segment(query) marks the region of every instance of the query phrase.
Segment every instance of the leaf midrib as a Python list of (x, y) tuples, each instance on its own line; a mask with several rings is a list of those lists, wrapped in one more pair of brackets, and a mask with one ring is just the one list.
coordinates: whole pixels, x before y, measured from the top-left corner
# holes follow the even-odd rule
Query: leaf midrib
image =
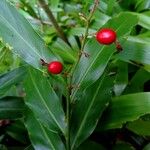
[(38, 51), (34, 51), (36, 50), (31, 47), (33, 46), (29, 44), (20, 34), (21, 33), (18, 33), (16, 29), (10, 24), (9, 23), (2, 15), (0, 15), (2, 19), (6, 22), (7, 22), (7, 24), (20, 38), (25, 42), (23, 43), (27, 43), (25, 44), (29, 46), (28, 47), (32, 49), (40, 58), (41, 56), (36, 52)]
[(0, 88), (0, 89), (8, 87), (7, 86), (8, 83), (9, 85), (9, 81), (11, 84), (11, 80), (12, 81), (16, 78), (20, 76), (20, 74), (21, 74), (23, 73), (21, 72), (22, 73), (18, 72), (21, 73), (17, 75), (13, 78), (12, 78), (4, 83)]
[(39, 121), (39, 124), (41, 128), (41, 129), (43, 132), (43, 133), (47, 139), (49, 144), (51, 145), (52, 149), (52, 150), (56, 150), (53, 144), (49, 138), (45, 130)]
[[(91, 64), (85, 73), (82, 77), (78, 82), (79, 86), (83, 81), (86, 76), (87, 76), (88, 72), (89, 71), (96, 60), (97, 58), (103, 50), (105, 47), (104, 45), (101, 49), (102, 49), (97, 55), (96, 57)], [(114, 31), (118, 32), (118, 30), (125, 24), (123, 23), (128, 21), (127, 20), (123, 20), (125, 21)], [(72, 100), (73, 100), (75, 95), (79, 89), (77, 88), (72, 95)], [(79, 83), (80, 83), (80, 84), (79, 85)]]
[[(79, 81), (77, 82), (79, 83), (75, 83), (80, 85), (83, 81), (84, 79), (87, 75), (89, 71), (95, 62), (96, 60), (103, 50), (105, 46), (104, 45), (101, 49), (101, 51), (99, 51), (97, 55), (94, 60), (93, 60), (91, 64), (86, 71), (84, 75), (83, 73), (83, 75)], [(71, 95), (72, 99), (73, 100), (75, 95), (78, 90), (78, 87), (74, 92), (72, 96)]]
[(87, 108), (87, 111), (84, 116), (84, 117), (81, 122), (80, 125), (80, 126), (74, 139), (74, 141), (72, 145), (72, 150), (78, 137), (83, 128), (89, 113), (94, 102), (99, 90), (100, 89), (102, 84), (105, 77), (104, 75), (94, 95), (91, 101), (91, 105), (90, 103), (88, 110)]

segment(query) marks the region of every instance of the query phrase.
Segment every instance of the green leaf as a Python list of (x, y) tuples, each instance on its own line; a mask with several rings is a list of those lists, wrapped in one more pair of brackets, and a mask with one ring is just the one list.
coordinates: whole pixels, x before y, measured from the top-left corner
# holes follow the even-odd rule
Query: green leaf
[(150, 8), (150, 1), (148, 0), (136, 0), (137, 2), (136, 1), (136, 6), (135, 6), (137, 10), (138, 12), (139, 10), (139, 12)]
[(27, 134), (26, 129), (22, 121), (18, 120), (16, 120), (16, 121), (11, 123), (10, 125), (6, 127), (6, 131), (7, 135), (8, 135), (17, 141), (18, 141), (24, 144), (27, 144), (28, 140), (29, 140)]
[(149, 48), (150, 50), (150, 45), (146, 39), (144, 40), (141, 38), (134, 37), (130, 37), (123, 45), (124, 50), (122, 52), (115, 56), (116, 58), (121, 60), (124, 61), (133, 63), (130, 61), (135, 61), (140, 64), (140, 63), (148, 65), (150, 65), (150, 55)]
[(144, 136), (150, 136), (150, 121), (136, 120), (136, 121), (129, 123), (128, 123), (126, 127), (131, 131), (139, 135)]
[(56, 1), (50, 0), (51, 4), (52, 9), (53, 8), (57, 8), (59, 4), (59, 1), (61, 0), (54, 0)]
[(127, 87), (124, 92), (124, 94), (131, 93), (139, 92), (144, 91), (144, 83), (148, 81), (149, 79), (150, 81), (150, 73), (146, 71), (143, 69), (139, 69), (135, 74), (133, 77), (130, 81), (130, 83)]
[(108, 0), (107, 10), (107, 14), (110, 15), (112, 15), (112, 11), (113, 12), (116, 1), (117, 0)]
[[(84, 35), (86, 29), (81, 27), (77, 27), (79, 28), (71, 28), (69, 32), (69, 35), (75, 35), (73, 36), (77, 35), (75, 36), (80, 36)], [(89, 29), (89, 34), (92, 34), (96, 32), (97, 31), (93, 29)]]
[[(111, 17), (99, 11), (96, 11), (94, 15), (95, 16), (95, 20), (92, 25), (92, 28), (97, 29), (97, 30), (107, 22)], [(100, 18), (102, 19), (99, 19)], [(95, 32), (96, 32), (96, 31), (95, 30)], [(94, 32), (93, 31), (93, 33), (94, 33)]]
[(46, 76), (45, 76), (39, 71), (35, 69), (31, 68), (29, 68), (28, 73), (28, 75), (25, 82), (26, 99), (25, 102), (34, 113), (37, 119), (41, 121), (48, 129), (55, 131), (59, 131), (59, 130), (65, 133), (66, 124), (65, 123), (65, 115), (63, 111), (63, 109), (61, 105), (61, 102), (52, 88)]
[(31, 146), (33, 145), (30, 145), (23, 150), (33, 150), (35, 149)]
[(85, 57), (84, 54), (82, 55), (80, 60), (77, 66), (73, 75), (72, 81), (72, 85), (76, 85), (80, 87), (78, 88), (74, 88), (73, 91), (72, 96), (72, 100), (74, 100), (76, 99), (76, 95), (78, 96), (86, 88), (96, 81), (103, 73), (105, 68), (106, 68), (107, 64), (111, 57), (114, 52), (115, 47), (113, 46), (115, 45), (107, 46), (103, 46), (98, 43), (95, 39), (91, 39), (93, 40), (89, 40), (85, 47), (85, 53), (89, 54), (89, 57)]
[(31, 140), (31, 142), (35, 150), (65, 150), (64, 144), (63, 143), (60, 138), (58, 134), (51, 131), (46, 128), (38, 121), (37, 120), (31, 111), (27, 109), (25, 113), (26, 117), (25, 118), (25, 124), (28, 131), (29, 136)]
[(106, 112), (103, 116), (101, 122), (100, 122), (102, 130), (103, 129), (109, 129), (118, 128), (122, 127), (122, 124), (128, 122), (128, 121), (132, 121), (136, 120), (141, 116), (150, 113), (150, 92), (147, 92), (143, 93), (138, 93), (126, 95), (121, 96), (113, 98), (113, 99), (108, 108)]
[(139, 18), (139, 20), (138, 24), (143, 27), (149, 30), (150, 30), (150, 16), (148, 14), (140, 13), (133, 13), (136, 14)]
[(23, 117), (23, 114), (22, 114), (24, 110), (24, 102), (22, 98), (14, 97), (6, 97), (1, 99), (0, 100), (0, 119), (15, 119)]
[(0, 145), (0, 149), (3, 150), (8, 150), (6, 146), (1, 144)]
[(13, 52), (18, 54), (22, 59), (34, 67), (40, 69), (41, 67), (40, 62), (40, 58), (41, 58), (48, 62), (53, 59), (56, 59), (51, 51), (46, 48), (44, 42), (41, 38), (33, 29), (26, 19), (18, 13), (16, 9), (5, 0), (1, 0), (0, 5), (0, 35), (3, 39), (5, 43), (9, 43), (12, 48), (13, 46)]
[(128, 83), (128, 68), (127, 63), (123, 62), (117, 62), (118, 68), (118, 70), (115, 82), (114, 89), (115, 95), (117, 96), (121, 95), (121, 94), (124, 90), (126, 87)]
[(118, 40), (121, 39), (126, 38), (129, 34), (134, 26), (137, 25), (138, 21), (138, 17), (135, 15), (129, 12), (123, 12), (121, 13), (108, 21), (103, 27), (107, 27), (111, 28), (115, 30), (117, 34), (117, 38)]
[(25, 78), (26, 68), (24, 67), (21, 67), (17, 68), (4, 74), (0, 75), (0, 97), (4, 96), (7, 91), (15, 84), (18, 83), (23, 80), (24, 76)]
[(78, 101), (76, 101), (76, 103), (72, 112), (71, 125), (71, 131), (70, 131), (72, 150), (75, 146), (76, 147), (82, 143), (94, 130), (97, 124), (99, 118), (106, 107), (106, 106), (108, 102), (111, 98), (111, 94), (113, 86), (113, 78), (112, 78), (105, 73), (98, 81), (91, 86), (86, 89), (80, 96), (80, 100)]
[[(94, 39), (90, 40), (86, 43), (84, 50), (85, 53), (89, 54), (89, 57), (85, 57), (83, 54), (77, 66), (73, 75), (72, 82), (73, 85), (76, 85), (80, 87), (73, 90), (72, 96), (72, 100), (76, 99), (75, 96), (93, 83), (101, 76), (105, 69), (111, 57), (115, 51), (115, 45), (113, 44), (109, 46), (105, 46), (100, 44)], [(123, 36), (125, 36), (130, 33), (131, 29), (137, 24), (137, 18), (136, 16), (129, 13), (121, 13), (116, 17), (108, 21), (104, 26), (105, 27), (109, 27), (114, 29), (117, 33), (118, 39), (123, 38)]]
[(74, 63), (76, 61), (73, 50), (72, 51), (71, 47), (70, 47), (62, 40), (61, 39), (57, 40), (52, 46), (53, 51), (52, 49), (52, 51), (58, 55), (62, 57), (60, 58), (63, 58), (63, 60), (70, 63)]
[(143, 150), (150, 150), (150, 143), (146, 145)]

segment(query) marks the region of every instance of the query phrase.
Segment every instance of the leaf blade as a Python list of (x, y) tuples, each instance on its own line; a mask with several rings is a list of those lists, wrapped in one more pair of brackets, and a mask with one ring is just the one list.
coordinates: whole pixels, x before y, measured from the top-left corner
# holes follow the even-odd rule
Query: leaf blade
[(40, 62), (40, 58), (45, 59), (43, 60), (48, 61), (52, 59), (56, 59), (56, 58), (51, 51), (48, 51), (48, 50), (45, 46), (44, 42), (40, 37), (33, 29), (26, 19), (18, 13), (16, 9), (7, 2), (5, 0), (1, 0), (0, 7), (0, 27), (1, 25), (0, 31), (0, 35), (3, 39), (6, 42), (10, 44), (13, 48), (14, 49), (13, 52), (18, 54), (21, 58), (34, 67), (40, 69), (41, 67)]
[[(78, 85), (80, 87), (73, 90), (71, 98), (72, 98), (72, 102), (77, 97), (83, 89), (88, 87), (89, 85), (93, 83), (101, 76), (107, 65), (111, 57), (115, 51), (115, 45), (105, 46), (103, 46), (100, 44), (94, 39), (88, 41), (84, 49), (85, 53), (89, 54), (90, 56), (89, 58), (85, 58), (85, 56), (82, 56), (75, 70), (72, 80), (72, 84), (74, 85)], [(120, 13), (118, 16), (108, 21), (103, 27), (108, 27), (114, 29), (117, 33), (117, 38), (122, 41), (123, 37), (126, 37), (130, 32), (134, 25), (135, 26), (137, 24), (138, 20), (136, 16), (130, 13)], [(126, 20), (130, 20), (130, 24), (129, 21)], [(92, 50), (95, 49), (94, 51)]]
[[(33, 113), (29, 110), (28, 109), (25, 115), (26, 115), (25, 122), (25, 124), (28, 130), (29, 136), (31, 140), (33, 147), (37, 150), (65, 150), (64, 144), (63, 143), (57, 133), (54, 133), (45, 128), (39, 121), (37, 121)], [(34, 125), (33, 123), (34, 121)]]
[(0, 77), (0, 97), (4, 96), (7, 91), (8, 90), (12, 87), (11, 86), (23, 80), (24, 76), (25, 78), (26, 69), (23, 65), (22, 67), (17, 68), (8, 72), (4, 74), (1, 74)]
[[(98, 80), (98, 81), (84, 91), (84, 93), (82, 93), (82, 101), (78, 101), (74, 107), (73, 111), (72, 112), (72, 120), (73, 124), (71, 124), (71, 138), (72, 150), (74, 146), (75, 147), (76, 147), (82, 143), (93, 131), (97, 124), (98, 120), (106, 106), (111, 96), (111, 91), (113, 88), (113, 78), (109, 77), (105, 74)], [(74, 122), (76, 122), (75, 126), (74, 127)]]
[[(25, 88), (27, 96), (26, 95), (26, 100), (25, 102), (28, 106), (34, 113), (37, 118), (43, 123), (44, 123), (47, 128), (54, 131), (58, 131), (59, 130), (63, 132), (61, 133), (65, 133), (66, 124), (65, 121), (65, 115), (64, 113), (60, 102), (59, 99), (49, 83), (49, 81), (44, 77), (42, 73), (37, 70), (34, 69), (32, 69), (30, 67), (28, 76), (25, 82)], [(43, 113), (45, 114), (43, 117)]]
[[(148, 92), (138, 93), (125, 95), (113, 98), (113, 99), (109, 107), (108, 108), (107, 112), (106, 112), (103, 117), (100, 123), (101, 123), (101, 127), (100, 127), (102, 130), (107, 129), (119, 128), (122, 127), (122, 124), (128, 121), (132, 121), (136, 120), (141, 116), (145, 114), (150, 113), (150, 93)], [(107, 113), (107, 115), (105, 115), (105, 114)]]
[(1, 99), (0, 100), (0, 119), (17, 119), (23, 117), (23, 112), (25, 108), (24, 109), (24, 105), (25, 107), (24, 102), (22, 98), (14, 97), (6, 97)]

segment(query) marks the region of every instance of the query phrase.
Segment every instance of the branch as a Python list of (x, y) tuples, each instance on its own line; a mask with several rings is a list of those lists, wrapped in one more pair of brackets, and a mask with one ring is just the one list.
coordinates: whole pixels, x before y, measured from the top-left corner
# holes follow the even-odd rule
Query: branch
[[(84, 54), (86, 58), (87, 56), (88, 58), (88, 54), (84, 53), (84, 49), (85, 45), (88, 35), (90, 23), (95, 11), (98, 6), (99, 2), (99, 0), (95, 0), (94, 3), (94, 5), (90, 12), (89, 17), (88, 18), (83, 16), (85, 18), (86, 24), (85, 35), (84, 33), (83, 39), (81, 45), (81, 47), (79, 57), (77, 61), (72, 69), (70, 75), (71, 73), (70, 82), (70, 86), (72, 82), (72, 77), (77, 66), (80, 60), (82, 54)], [(71, 101), (73, 102), (73, 98)]]
[(94, 13), (99, 3), (99, 0), (95, 0), (94, 3), (94, 5), (90, 12), (89, 16), (86, 21), (87, 22), (85, 34), (83, 38), (83, 40), (81, 46), (81, 52), (82, 54), (85, 44), (86, 40), (88, 36), (89, 26)]
[(51, 21), (55, 28), (59, 37), (68, 44), (69, 44), (69, 43), (62, 29), (58, 24), (54, 16), (53, 15), (52, 11), (51, 11), (45, 1), (46, 0), (38, 0), (39, 2), (39, 3), (47, 15), (48, 17)]

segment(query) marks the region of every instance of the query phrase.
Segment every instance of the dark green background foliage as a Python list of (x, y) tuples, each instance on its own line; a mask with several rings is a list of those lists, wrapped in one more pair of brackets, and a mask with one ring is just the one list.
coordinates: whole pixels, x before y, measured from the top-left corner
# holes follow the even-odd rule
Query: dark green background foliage
[[(112, 0), (100, 0), (98, 5), (92, 0), (45, 0), (46, 6), (43, 0), (0, 0), (0, 150), (103, 150), (150, 150), (150, 0), (124, 0), (120, 1)], [(110, 45), (103, 45), (97, 42), (94, 35), (99, 29), (107, 27), (116, 31), (117, 39), (123, 49), (121, 52), (117, 52), (114, 43)], [(64, 67), (63, 72), (58, 75), (53, 75), (47, 72), (47, 69), (41, 65), (40, 59), (49, 62), (56, 60), (61, 61)], [(50, 12), (56, 20), (51, 20)], [(94, 11), (93, 6), (96, 6)]]

